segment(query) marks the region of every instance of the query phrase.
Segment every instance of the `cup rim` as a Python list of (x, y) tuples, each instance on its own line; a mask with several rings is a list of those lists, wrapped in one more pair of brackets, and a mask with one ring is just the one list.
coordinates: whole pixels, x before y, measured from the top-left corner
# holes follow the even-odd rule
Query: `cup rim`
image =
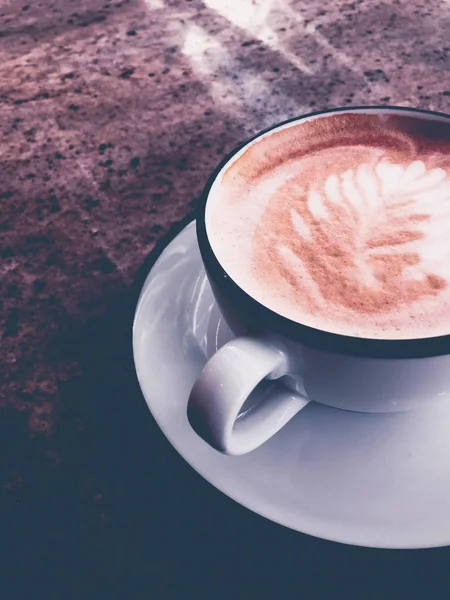
[(289, 118), (263, 129), (240, 143), (224, 157), (210, 175), (203, 189), (200, 199), (200, 204), (197, 211), (196, 227), (199, 249), (208, 275), (212, 280), (233, 304), (239, 306), (240, 311), (251, 314), (251, 321), (263, 322), (270, 331), (278, 334), (289, 340), (324, 351), (360, 357), (401, 359), (430, 357), (450, 354), (450, 334), (424, 338), (396, 339), (357, 337), (317, 329), (290, 319), (272, 310), (258, 301), (237, 284), (221, 265), (210, 244), (206, 227), (206, 208), (210, 191), (216, 179), (233, 157), (243, 148), (267, 133), (290, 123), (313, 117), (339, 112), (355, 112), (369, 110), (407, 112), (450, 119), (450, 114), (424, 109), (390, 105), (351, 106), (325, 109)]

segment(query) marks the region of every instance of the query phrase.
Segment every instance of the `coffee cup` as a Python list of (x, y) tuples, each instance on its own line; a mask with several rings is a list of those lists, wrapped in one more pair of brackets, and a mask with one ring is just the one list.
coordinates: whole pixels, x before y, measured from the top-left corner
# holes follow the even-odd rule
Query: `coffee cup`
[[(220, 312), (236, 338), (223, 346), (209, 360), (191, 390), (187, 415), (193, 429), (210, 445), (223, 453), (237, 455), (252, 451), (276, 433), (312, 400), (336, 409), (373, 413), (412, 410), (445, 400), (450, 391), (450, 210), (450, 117), (445, 114), (408, 108), (383, 106), (333, 109), (294, 118), (265, 130), (236, 148), (215, 170), (205, 187), (196, 223), (198, 242), (205, 270)], [(253, 401), (262, 387), (270, 380), (278, 380), (258, 405)]]

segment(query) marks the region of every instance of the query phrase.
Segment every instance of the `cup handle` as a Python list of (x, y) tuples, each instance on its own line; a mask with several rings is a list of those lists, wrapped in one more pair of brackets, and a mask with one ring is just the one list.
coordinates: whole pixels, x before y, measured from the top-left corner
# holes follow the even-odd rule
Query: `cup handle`
[(194, 430), (208, 443), (217, 450), (230, 455), (239, 455), (247, 453), (261, 445), (277, 432), (300, 410), (309, 403), (308, 399), (280, 385), (262, 402), (238, 418), (239, 412), (252, 391), (265, 379), (277, 379), (287, 373), (288, 360), (284, 352), (267, 341), (246, 337), (241, 337), (231, 341), (218, 350), (207, 363), (192, 389), (188, 404), (188, 419)]

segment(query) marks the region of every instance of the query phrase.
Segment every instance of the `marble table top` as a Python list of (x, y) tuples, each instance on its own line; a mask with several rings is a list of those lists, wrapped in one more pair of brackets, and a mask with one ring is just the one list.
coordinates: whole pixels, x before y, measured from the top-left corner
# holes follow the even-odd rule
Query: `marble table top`
[[(194, 209), (209, 172), (238, 142), (262, 128), (283, 119), (317, 109), (360, 104), (394, 104), (450, 112), (450, 3), (446, 0), (338, 1), (298, 0), (0, 0), (0, 332), (0, 490), (11, 537), (6, 536), (17, 574), (22, 563), (35, 568), (34, 581), (52, 582), (55, 598), (107, 597), (130, 598), (218, 598), (223, 590), (232, 590), (230, 572), (223, 565), (226, 543), (235, 548), (233, 568), (251, 586), (235, 598), (288, 597), (281, 583), (308, 564), (302, 598), (319, 598), (331, 588), (342, 590), (334, 598), (385, 598), (375, 571), (408, 572), (411, 555), (357, 551), (287, 532), (234, 505), (198, 478), (165, 442), (144, 405), (135, 379), (129, 345), (133, 283), (144, 260), (159, 239)], [(345, 586), (355, 583), (354, 560), (376, 595), (359, 595)], [(282, 547), (286, 556), (279, 575), (269, 569)], [(319, 568), (322, 553), (329, 559), (330, 576), (326, 582)], [(430, 574), (447, 556), (435, 551)]]

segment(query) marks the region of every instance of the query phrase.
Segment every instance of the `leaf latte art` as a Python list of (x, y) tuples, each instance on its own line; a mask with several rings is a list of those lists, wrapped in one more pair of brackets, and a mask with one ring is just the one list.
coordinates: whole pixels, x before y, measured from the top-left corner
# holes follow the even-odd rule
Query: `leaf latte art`
[(333, 117), (315, 121), (318, 136), (314, 136), (314, 122), (297, 125), (262, 139), (254, 150), (243, 154), (222, 180), (222, 189), (227, 190), (213, 206), (210, 224), (212, 245), (220, 261), (236, 283), (261, 303), (291, 319), (316, 328), (351, 335), (378, 338), (399, 338), (430, 337), (450, 332), (450, 125), (429, 126), (416, 119), (400, 117), (390, 120), (364, 115), (338, 115), (333, 125), (321, 131), (321, 121), (331, 121)]
[(449, 250), (447, 237), (450, 233), (450, 226), (442, 227), (442, 219), (450, 219), (450, 183), (444, 170), (438, 168), (427, 171), (422, 161), (415, 161), (406, 167), (381, 161), (375, 165), (363, 164), (356, 169), (328, 176), (322, 189), (312, 187), (305, 201), (289, 210), (290, 228), (288, 222), (283, 229), (283, 240), (278, 241), (276, 247), (287, 277), (301, 280), (304, 293), (310, 295), (310, 304), (317, 299), (326, 299), (360, 312), (384, 312), (389, 308), (419, 299), (423, 295), (434, 295), (446, 286), (447, 265), (442, 261), (442, 251)]

